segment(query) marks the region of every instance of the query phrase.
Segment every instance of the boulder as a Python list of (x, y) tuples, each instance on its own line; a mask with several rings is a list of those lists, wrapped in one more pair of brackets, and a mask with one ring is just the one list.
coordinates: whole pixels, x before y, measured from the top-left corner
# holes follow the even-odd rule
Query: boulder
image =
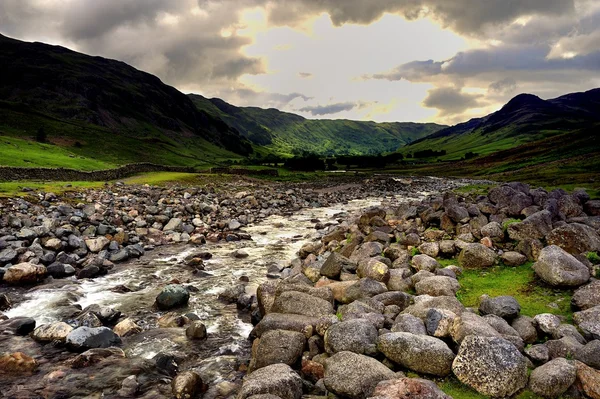
[(424, 279), (415, 284), (415, 288), (417, 295), (444, 296), (454, 296), (460, 288), (460, 286), (457, 280), (453, 278), (444, 276), (432, 276)]
[(531, 344), (537, 341), (537, 331), (535, 327), (533, 319), (527, 316), (520, 316), (512, 321), (511, 325), (517, 332), (522, 339), (526, 344)]
[(384, 399), (453, 399), (444, 393), (433, 381), (417, 378), (407, 378), (403, 377), (398, 379), (381, 381), (376, 387), (372, 395), (373, 398)]
[(539, 314), (535, 316), (533, 320), (536, 324), (538, 329), (542, 332), (549, 335), (553, 335), (559, 326), (561, 322), (559, 317), (555, 315), (548, 313), (542, 313), (544, 314)]
[(509, 224), (507, 230), (509, 236), (511, 240), (521, 241), (537, 239), (542, 239), (552, 231), (552, 214), (546, 210), (542, 210), (531, 215), (521, 222)]
[(528, 380), (527, 361), (516, 348), (513, 344), (501, 338), (470, 335), (463, 340), (451, 369), (459, 380), (484, 395), (495, 397), (509, 397), (526, 386)]
[(323, 265), (320, 270), (321, 275), (333, 279), (337, 279), (342, 271), (355, 271), (357, 266), (347, 258), (336, 252), (332, 252)]
[(414, 297), (414, 304), (406, 308), (402, 313), (407, 313), (424, 320), (427, 316), (428, 311), (432, 308), (449, 310), (458, 316), (464, 312), (464, 307), (456, 297), (452, 296), (442, 296), (434, 297), (426, 295), (422, 295)]
[(411, 264), (413, 268), (419, 271), (423, 270), (426, 271), (432, 272), (437, 269), (442, 267), (435, 259), (430, 256), (424, 254), (414, 255), (411, 261)]
[(521, 307), (517, 300), (511, 296), (506, 296), (490, 297), (487, 295), (482, 295), (479, 299), (480, 302), (479, 309), (480, 314), (485, 315), (492, 314), (508, 320), (516, 319), (520, 313)]
[(14, 353), (5, 353), (0, 355), (0, 373), (23, 373), (32, 372), (36, 370), (39, 365), (37, 361), (33, 358), (21, 352), (16, 352)]
[(281, 363), (286, 364), (291, 366), (297, 363), (301, 356), (306, 342), (306, 338), (303, 333), (283, 330), (274, 330), (266, 332), (262, 335), (258, 343), (252, 365), (254, 370), (274, 364)]
[(377, 330), (373, 324), (367, 320), (363, 319), (354, 319), (335, 324), (328, 328), (324, 336), (325, 349), (330, 355), (339, 352), (346, 351), (373, 356), (377, 354), (377, 342), (378, 334)]
[(9, 319), (5, 320), (0, 319), (0, 334), (20, 335), (23, 336), (28, 334), (34, 330), (36, 323), (35, 319), (26, 317), (14, 317)]
[(168, 222), (163, 228), (163, 231), (181, 231), (183, 226), (182, 219), (178, 218), (171, 218)]
[(5, 283), (17, 285), (37, 283), (45, 278), (47, 272), (45, 266), (26, 262), (8, 267), (3, 277)]
[(484, 318), (473, 313), (467, 312), (463, 312), (460, 316), (455, 319), (451, 328), (450, 333), (454, 341), (459, 344), (467, 337), (471, 335), (486, 337), (500, 337), (500, 334), (492, 327), (488, 324)]
[(351, 352), (345, 351), (339, 352), (325, 360), (325, 370), (324, 383), (327, 390), (339, 396), (346, 397), (352, 399), (364, 399), (372, 396), (372, 394), (379, 382), (395, 378), (395, 373), (378, 361), (373, 358)]
[(156, 298), (156, 304), (159, 309), (164, 310), (172, 309), (173, 308), (187, 305), (189, 298), (189, 292), (183, 286), (175, 284), (170, 284), (163, 288), (161, 292)]
[(587, 365), (596, 369), (600, 369), (600, 340), (596, 339), (592, 340), (576, 351), (575, 355), (575, 359), (579, 360)]
[(593, 307), (573, 314), (573, 318), (579, 329), (586, 335), (590, 336), (594, 339), (600, 339), (600, 305)]
[(504, 237), (504, 232), (501, 225), (497, 222), (490, 222), (481, 228), (480, 231), (482, 236), (491, 238), (494, 241), (501, 241)]
[(469, 269), (474, 269), (491, 267), (496, 263), (497, 257), (494, 251), (479, 243), (472, 243), (466, 245), (459, 254), (458, 259), (460, 266)]
[(255, 395), (273, 395), (282, 399), (300, 399), (302, 395), (302, 380), (298, 374), (291, 369), (288, 365), (279, 363), (267, 366), (259, 369), (250, 374), (246, 375), (243, 380), (243, 384), (237, 396), (237, 399), (245, 399)]
[(600, 305), (600, 280), (594, 280), (588, 284), (579, 288), (574, 292), (571, 303), (577, 308), (584, 310)]
[(270, 312), (296, 314), (315, 317), (332, 314), (335, 314), (332, 304), (325, 300), (304, 293), (293, 291), (288, 291), (282, 293), (276, 297)]
[(548, 245), (556, 245), (568, 252), (572, 254), (577, 254), (586, 253), (590, 251), (600, 251), (600, 236), (593, 228), (583, 224), (577, 223), (568, 223), (553, 230), (546, 236)]
[(547, 283), (553, 286), (579, 286), (587, 282), (590, 277), (590, 272), (588, 268), (574, 257), (556, 245), (551, 245), (543, 249), (540, 254), (537, 261), (533, 266), (533, 269), (538, 276)]
[(75, 329), (68, 334), (66, 338), (66, 345), (71, 350), (79, 352), (94, 348), (107, 348), (112, 346), (121, 345), (121, 338), (110, 329), (106, 327), (98, 327), (94, 328), (86, 327), (80, 327)]
[(429, 335), (439, 338), (444, 338), (450, 336), (452, 327), (456, 318), (456, 314), (448, 310), (432, 308), (428, 311), (426, 320), (425, 321), (426, 330)]
[(419, 252), (432, 258), (436, 258), (438, 255), (440, 250), (440, 246), (438, 242), (425, 242), (418, 247)]
[(563, 358), (557, 358), (533, 370), (530, 376), (529, 385), (529, 389), (536, 394), (546, 398), (558, 398), (576, 381), (576, 367), (570, 362)]
[(399, 314), (396, 318), (394, 323), (391, 329), (392, 332), (406, 332), (419, 335), (427, 335), (426, 327), (424, 323), (421, 319), (414, 316), (410, 314)]
[(94, 253), (98, 253), (104, 249), (110, 244), (110, 240), (103, 236), (95, 238), (92, 238), (84, 240), (86, 245), (89, 250), (90, 251)]
[(197, 397), (199, 393), (203, 390), (203, 383), (201, 378), (196, 372), (192, 371), (187, 371), (180, 373), (172, 380), (171, 385), (173, 397), (177, 399), (188, 399)]
[(135, 323), (132, 319), (126, 318), (114, 326), (113, 330), (118, 336), (123, 337), (133, 335), (142, 331), (142, 328)]
[(575, 365), (577, 370), (577, 384), (580, 385), (583, 392), (588, 397), (592, 399), (600, 399), (600, 371), (592, 368), (578, 361), (575, 361)]
[(387, 358), (404, 367), (419, 373), (423, 373), (443, 377), (449, 374), (451, 371), (454, 354), (452, 351), (442, 340), (424, 335), (419, 335), (403, 332), (396, 332), (381, 335), (378, 340), (378, 348)]
[(68, 335), (73, 331), (73, 327), (66, 323), (62, 322), (54, 322), (54, 323), (42, 325), (36, 328), (33, 332), (31, 336), (36, 341), (43, 343), (56, 341), (61, 342), (65, 342)]
[(369, 298), (382, 293), (387, 292), (387, 288), (385, 284), (382, 283), (369, 278), (363, 278), (348, 286), (346, 286), (342, 289), (341, 298), (338, 300), (342, 303), (349, 303), (358, 299)]
[(357, 270), (357, 275), (361, 278), (369, 278), (374, 280), (380, 282), (386, 283), (390, 278), (390, 274), (389, 269), (387, 265), (374, 259), (365, 262), (361, 262)]
[[(251, 332), (251, 337), (260, 337), (266, 332), (274, 330), (284, 330), (300, 332), (304, 334), (308, 338), (313, 335), (317, 325), (319, 322), (319, 318), (294, 314), (269, 313), (265, 316), (262, 319)], [(337, 318), (333, 315), (330, 316), (337, 320)]]
[(518, 252), (514, 251), (507, 251), (502, 254), (500, 258), (504, 264), (504, 265), (514, 267), (522, 265), (527, 262), (527, 257), (524, 255)]

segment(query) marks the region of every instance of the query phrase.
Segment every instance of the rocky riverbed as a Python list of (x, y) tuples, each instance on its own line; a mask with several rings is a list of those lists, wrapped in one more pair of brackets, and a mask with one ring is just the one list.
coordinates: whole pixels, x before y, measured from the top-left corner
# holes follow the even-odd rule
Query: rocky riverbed
[[(383, 177), (365, 180), (352, 180), (341, 183), (268, 184), (245, 180), (230, 183), (166, 188), (120, 185), (107, 186), (105, 190), (76, 191), (59, 197), (51, 193), (32, 193), (32, 197), (3, 200), (0, 236), (0, 319), (0, 369), (0, 396), (11, 397), (172, 397), (171, 380), (180, 374), (205, 390), (204, 397), (231, 396), (238, 391), (249, 360), (251, 322), (262, 318), (256, 309), (256, 287), (268, 279), (278, 279), (305, 242), (325, 235), (332, 226), (345, 225), (354, 212), (374, 204), (392, 204), (463, 185), (467, 182), (432, 179), (398, 179)], [(187, 370), (195, 370), (203, 383), (198, 382)]]

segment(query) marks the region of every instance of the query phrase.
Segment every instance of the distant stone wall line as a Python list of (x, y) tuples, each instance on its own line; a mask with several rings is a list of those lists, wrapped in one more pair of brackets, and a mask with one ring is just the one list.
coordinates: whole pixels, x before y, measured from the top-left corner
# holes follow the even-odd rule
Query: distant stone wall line
[(40, 180), (49, 181), (104, 181), (115, 180), (141, 173), (156, 172), (183, 172), (192, 173), (196, 170), (192, 167), (186, 167), (168, 166), (149, 163), (136, 163), (121, 166), (113, 169), (90, 171), (82, 171), (73, 169), (59, 168), (29, 168), (0, 166), (0, 181)]

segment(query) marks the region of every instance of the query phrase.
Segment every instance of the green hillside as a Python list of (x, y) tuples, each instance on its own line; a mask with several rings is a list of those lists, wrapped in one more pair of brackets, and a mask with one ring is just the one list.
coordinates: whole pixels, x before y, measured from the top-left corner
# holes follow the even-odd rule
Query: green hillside
[[(498, 111), (483, 118), (477, 118), (439, 131), (429, 136), (413, 142), (399, 151), (406, 156), (429, 150), (441, 152), (445, 150), (445, 154), (435, 154), (431, 157), (414, 156), (421, 161), (436, 161), (461, 160), (468, 152), (472, 156), (483, 156), (522, 145), (580, 130), (600, 122), (600, 88), (583, 93), (573, 93), (550, 100), (543, 100), (530, 94), (522, 94), (514, 98)], [(563, 140), (568, 140), (568, 136), (564, 136)]]
[[(27, 145), (24, 152), (10, 152), (6, 149), (0, 150), (0, 165), (65, 166), (87, 169), (132, 162), (149, 162), (178, 165), (196, 165), (223, 159), (240, 158), (252, 152), (251, 144), (221, 120), (197, 109), (188, 97), (151, 75), (118, 61), (78, 53), (58, 46), (18, 41), (0, 35), (0, 135), (30, 141), (42, 130), (47, 145)], [(93, 159), (99, 162), (83, 162), (83, 158)]]
[(400, 147), (440, 130), (446, 126), (430, 123), (413, 123), (407, 122), (379, 123), (368, 121), (334, 120), (319, 120), (307, 119), (298, 115), (273, 109), (264, 109), (256, 107), (237, 107), (218, 99), (208, 99), (191, 93), (190, 97), (198, 109), (220, 118), (230, 126), (236, 129), (250, 141), (266, 150), (285, 156), (289, 156), (304, 151), (330, 156), (345, 154), (357, 155), (364, 154), (373, 154), (396, 151)]

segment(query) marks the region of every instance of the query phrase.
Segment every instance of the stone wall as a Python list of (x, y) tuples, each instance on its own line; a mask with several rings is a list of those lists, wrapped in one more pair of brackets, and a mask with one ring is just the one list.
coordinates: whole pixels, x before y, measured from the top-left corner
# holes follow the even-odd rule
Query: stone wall
[(8, 167), (0, 167), (0, 181), (40, 180), (53, 181), (102, 181), (115, 180), (141, 173), (165, 171), (176, 172), (187, 172), (192, 173), (196, 171), (191, 167), (183, 167), (167, 166), (148, 163), (137, 163), (122, 166), (114, 169), (91, 171), (81, 171), (72, 169), (58, 168), (30, 168)]

